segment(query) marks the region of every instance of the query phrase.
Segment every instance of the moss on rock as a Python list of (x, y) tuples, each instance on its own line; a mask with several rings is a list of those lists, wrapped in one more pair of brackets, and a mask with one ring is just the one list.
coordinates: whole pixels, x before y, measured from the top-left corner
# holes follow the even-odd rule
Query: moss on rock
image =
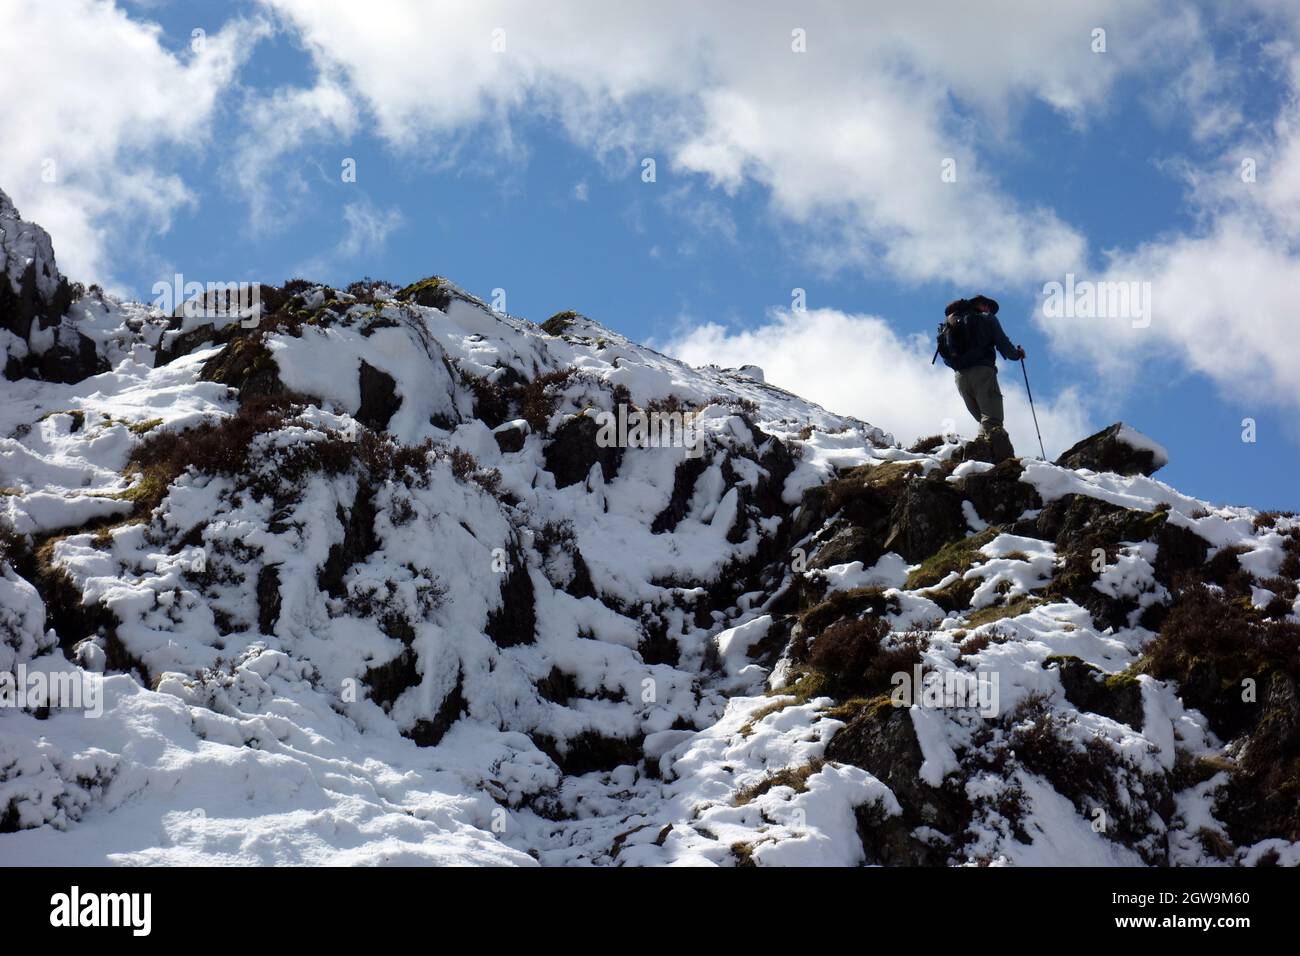
[(905, 587), (909, 590), (934, 587), (953, 572), (964, 573), (982, 559), (979, 549), (993, 540), (1003, 530), (999, 527), (992, 527), (972, 536), (950, 542), (921, 562), (920, 566), (910, 572)]

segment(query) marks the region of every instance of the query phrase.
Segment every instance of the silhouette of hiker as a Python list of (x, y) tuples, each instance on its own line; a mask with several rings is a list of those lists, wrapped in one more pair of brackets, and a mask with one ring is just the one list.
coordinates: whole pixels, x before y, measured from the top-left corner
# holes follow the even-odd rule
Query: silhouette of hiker
[(971, 299), (957, 299), (945, 308), (945, 320), (938, 330), (938, 353), (954, 371), (957, 388), (968, 410), (981, 427), (981, 434), (987, 438), (995, 463), (1014, 456), (1014, 449), (1004, 426), (1003, 397), (999, 386), (995, 350), (1010, 362), (1025, 358), (1024, 348), (1011, 344), (997, 317), (998, 303), (989, 297), (978, 295)]

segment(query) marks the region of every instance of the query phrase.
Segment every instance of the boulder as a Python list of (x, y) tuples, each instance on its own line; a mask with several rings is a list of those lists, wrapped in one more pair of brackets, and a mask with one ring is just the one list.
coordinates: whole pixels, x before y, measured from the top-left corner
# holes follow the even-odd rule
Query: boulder
[(1020, 480), (1024, 468), (1018, 460), (1010, 457), (990, 470), (968, 475), (960, 481), (959, 488), (970, 501), (981, 519), (990, 524), (1008, 524), (1018, 521), (1024, 512), (1043, 508), (1043, 503), (1039, 494), (1034, 487)]
[(1009, 436), (1004, 428), (995, 428), (987, 432), (982, 431), (974, 438), (964, 443), (953, 456), (955, 461), (981, 461), (995, 465), (1015, 457), (1015, 452)]
[(238, 389), (241, 404), (251, 398), (279, 395), (286, 391), (280, 379), (278, 363), (264, 343), (262, 334), (256, 330), (250, 333), (238, 334), (219, 352), (206, 361), (200, 371), (200, 380), (213, 381)]
[(867, 529), (849, 524), (842, 524), (824, 543), (819, 544), (808, 566), (814, 569), (823, 569), (860, 560), (866, 568), (876, 563), (884, 552), (879, 536), (871, 534)]
[(1060, 456), (1055, 463), (1060, 466), (1072, 469), (1087, 469), (1099, 472), (1111, 472), (1124, 475), (1150, 475), (1168, 463), (1168, 454), (1162, 446), (1120, 421), (1077, 443)]
[(977, 461), (992, 464), (996, 463), (991, 443), (986, 435), (982, 433), (967, 441), (953, 454), (953, 461)]
[(525, 420), (521, 419), (507, 422), (494, 429), (493, 437), (502, 453), (514, 453), (522, 450), (527, 436), (531, 429)]
[(395, 297), (398, 301), (411, 302), (417, 305), (445, 311), (456, 297), (456, 291), (449, 281), (436, 275), (418, 281), (401, 289)]
[(1044, 663), (1045, 667), (1056, 666), (1066, 699), (1081, 711), (1099, 714), (1128, 725), (1140, 732), (1143, 728), (1144, 716), (1141, 687), (1136, 677), (1129, 674), (1107, 675), (1098, 668), (1074, 656), (1048, 658)]

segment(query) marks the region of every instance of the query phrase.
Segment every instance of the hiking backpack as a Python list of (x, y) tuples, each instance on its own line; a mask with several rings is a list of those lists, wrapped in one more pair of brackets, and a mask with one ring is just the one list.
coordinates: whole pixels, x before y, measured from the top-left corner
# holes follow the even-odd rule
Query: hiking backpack
[(978, 336), (976, 326), (978, 319), (976, 313), (965, 312), (955, 314), (951, 322), (946, 319), (939, 327), (937, 338), (938, 352), (950, 367), (957, 368), (968, 352), (978, 345)]

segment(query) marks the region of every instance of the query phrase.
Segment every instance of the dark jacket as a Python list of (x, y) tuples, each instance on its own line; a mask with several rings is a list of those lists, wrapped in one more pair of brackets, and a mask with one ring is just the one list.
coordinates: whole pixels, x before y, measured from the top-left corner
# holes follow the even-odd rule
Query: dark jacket
[(1009, 361), (1019, 360), (1019, 350), (1007, 337), (995, 313), (969, 313), (967, 324), (973, 341), (963, 354), (954, 356), (947, 354), (945, 349), (939, 349), (947, 365), (958, 371), (981, 365), (996, 368), (995, 348)]

